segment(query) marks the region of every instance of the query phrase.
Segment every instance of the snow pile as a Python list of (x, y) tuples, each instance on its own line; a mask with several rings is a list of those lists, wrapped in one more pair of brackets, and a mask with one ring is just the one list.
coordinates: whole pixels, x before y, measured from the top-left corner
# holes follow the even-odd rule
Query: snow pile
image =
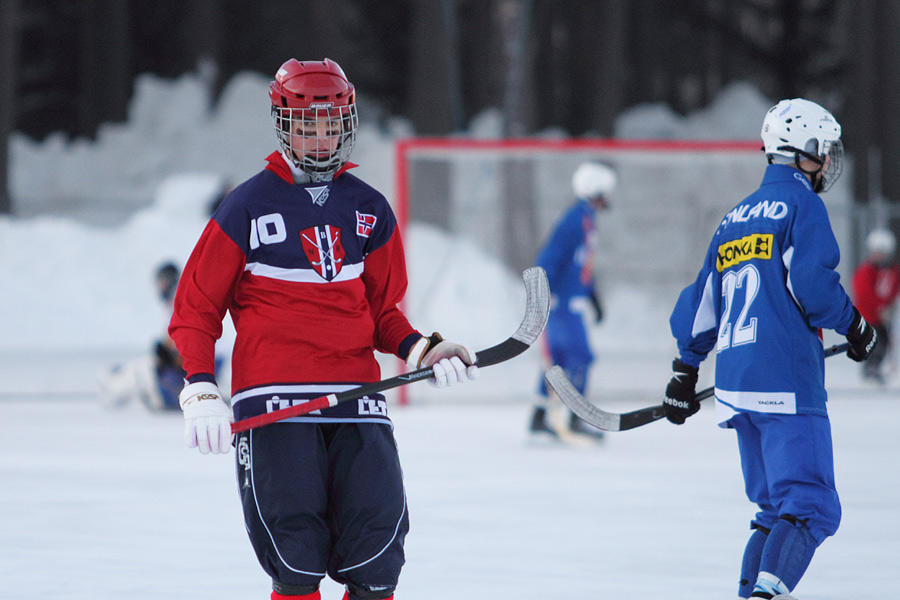
[(617, 118), (614, 128), (614, 137), (626, 139), (677, 139), (700, 140), (750, 140), (759, 138), (762, 117), (775, 103), (761, 94), (755, 87), (745, 82), (734, 82), (725, 87), (708, 107), (682, 117), (677, 114), (665, 103), (656, 103), (641, 105), (626, 110)]
[[(209, 204), (225, 182), (237, 183), (257, 172), (275, 146), (268, 112), (267, 77), (246, 72), (231, 80), (214, 106), (202, 76), (190, 74), (172, 81), (145, 74), (138, 81), (127, 122), (102, 126), (94, 143), (53, 135), (39, 143), (16, 135), (11, 148), (12, 192), (19, 207), (42, 197), (69, 197), (70, 204), (54, 207), (65, 214), (23, 209), (29, 218), (0, 217), (0, 274), (6, 287), (0, 301), (0, 353), (12, 358), (22, 354), (71, 356), (83, 353), (127, 358), (144, 351), (164, 327), (165, 316), (153, 290), (153, 272), (163, 260), (183, 264), (207, 220)], [(429, 334), (433, 330), (481, 349), (504, 340), (517, 328), (525, 302), (521, 278), (475, 245), (414, 222), (406, 238), (410, 285), (405, 307), (414, 326)], [(633, 289), (604, 290), (607, 321), (591, 329), (593, 347), (603, 356), (591, 385), (620, 390), (658, 388), (658, 381), (632, 377), (622, 364), (637, 361), (664, 372), (674, 348), (666, 323), (673, 298), (652, 297)], [(748, 85), (737, 84), (728, 88), (706, 111), (680, 119), (661, 106), (638, 107), (621, 115), (616, 134), (627, 137), (755, 137), (760, 114), (771, 104)], [(393, 139), (411, 134), (409, 123), (392, 118), (382, 130), (363, 119), (353, 159), (361, 166), (353, 172), (393, 199)], [(494, 368), (498, 374), (483, 378), (482, 394), (532, 399), (539, 372), (538, 350), (530, 350), (524, 357)], [(499, 136), (499, 114), (489, 111), (473, 120), (470, 135), (483, 138)], [(7, 391), (16, 372), (9, 361), (5, 368)], [(92, 386), (92, 374), (72, 385)], [(414, 386), (423, 398), (433, 391)], [(79, 375), (92, 369), (78, 366)]]

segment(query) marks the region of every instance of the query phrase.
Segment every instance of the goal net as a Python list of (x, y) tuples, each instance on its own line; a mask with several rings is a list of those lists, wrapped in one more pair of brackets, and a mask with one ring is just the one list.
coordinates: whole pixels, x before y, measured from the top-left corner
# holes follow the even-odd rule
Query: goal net
[[(618, 174), (618, 184), (610, 198), (610, 208), (598, 215), (598, 245), (595, 249), (595, 268), (607, 314), (599, 332), (591, 331), (601, 373), (606, 368), (612, 370), (595, 378), (614, 388), (627, 388), (627, 369), (615, 369), (608, 355), (631, 355), (635, 360), (658, 355), (665, 370), (673, 347), (666, 320), (679, 291), (696, 277), (712, 234), (730, 208), (759, 186), (765, 164), (758, 140), (737, 142), (586, 140), (482, 140), (455, 138), (404, 139), (396, 143), (395, 168), (396, 213), (404, 228), (428, 225), (466, 243), (505, 266), (513, 277), (532, 264), (555, 224), (574, 201), (571, 176), (582, 161), (595, 160), (612, 166)], [(827, 204), (841, 248), (850, 237), (851, 177), (845, 175), (827, 195)], [(846, 282), (852, 263), (844, 259), (840, 267)], [(536, 372), (525, 376), (529, 390), (538, 381)], [(462, 331), (460, 335), (476, 337), (479, 331)], [(484, 314), (471, 320), (485, 323)]]
[[(400, 221), (429, 223), (456, 236), (467, 238), (517, 271), (529, 267), (555, 223), (574, 200), (570, 178), (581, 161), (599, 160), (615, 168), (620, 182), (611, 196), (611, 208), (599, 217), (600, 244), (596, 251), (597, 267), (606, 282), (651, 285), (685, 285), (695, 276), (713, 231), (727, 211), (759, 185), (764, 165), (759, 142), (692, 142), (597, 140), (486, 140), (424, 138), (397, 142), (396, 189)], [(840, 200), (841, 189), (829, 193), (829, 207), (846, 203)]]

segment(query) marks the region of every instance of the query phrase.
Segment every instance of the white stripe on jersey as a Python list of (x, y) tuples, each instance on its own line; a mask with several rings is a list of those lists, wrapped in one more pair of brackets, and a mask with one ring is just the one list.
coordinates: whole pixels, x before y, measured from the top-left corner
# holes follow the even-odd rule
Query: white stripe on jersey
[(343, 392), (358, 387), (362, 384), (330, 384), (326, 385), (318, 384), (299, 384), (295, 385), (272, 385), (255, 387), (236, 394), (232, 398), (232, 407), (245, 398), (262, 396), (300, 394), (314, 394), (318, 396), (324, 396), (330, 394)]
[(705, 283), (700, 303), (694, 318), (691, 335), (695, 337), (704, 332), (713, 329), (717, 327), (717, 322), (713, 294), (713, 274), (710, 273)]
[[(287, 269), (268, 265), (261, 263), (247, 263), (244, 270), (254, 275), (260, 276), (283, 281), (301, 283), (331, 283), (322, 277), (313, 269)], [(355, 264), (345, 264), (332, 282), (350, 281), (359, 278), (364, 270), (364, 262)]]
[(782, 255), (782, 261), (787, 271), (786, 282), (786, 287), (792, 298), (802, 312), (805, 312), (803, 307), (798, 300), (794, 292), (791, 277), (791, 265), (794, 251), (794, 247), (790, 246)]
[(717, 387), (715, 391), (717, 415), (717, 420), (720, 425), (739, 412), (738, 409), (742, 409), (757, 412), (784, 414), (796, 414), (796, 395), (791, 392), (753, 392), (745, 391), (739, 392), (723, 390)]

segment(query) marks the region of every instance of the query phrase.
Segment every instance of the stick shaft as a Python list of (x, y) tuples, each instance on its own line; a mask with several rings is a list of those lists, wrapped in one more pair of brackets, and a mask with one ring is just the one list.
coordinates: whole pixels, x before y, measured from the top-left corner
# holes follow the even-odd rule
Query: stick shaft
[[(519, 355), (530, 347), (544, 329), (549, 316), (550, 302), (549, 284), (544, 270), (539, 267), (531, 267), (522, 274), (526, 290), (526, 308), (523, 321), (511, 337), (496, 345), (476, 353), (476, 365), (480, 368), (500, 363)], [(334, 406), (342, 402), (360, 398), (433, 377), (434, 369), (430, 366), (379, 381), (370, 383), (342, 392), (319, 397), (297, 405), (243, 419), (232, 424), (232, 433), (237, 433)]]
[[(825, 349), (824, 354), (825, 358), (838, 354), (844, 353), (850, 348), (850, 344), (845, 342), (845, 343), (834, 345)], [(715, 387), (709, 387), (697, 393), (695, 397), (698, 400), (703, 400), (714, 395)]]

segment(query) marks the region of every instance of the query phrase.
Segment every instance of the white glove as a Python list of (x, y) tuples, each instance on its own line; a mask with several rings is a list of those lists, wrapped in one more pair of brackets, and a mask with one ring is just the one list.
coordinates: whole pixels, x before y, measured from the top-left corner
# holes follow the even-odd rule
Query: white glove
[(478, 369), (475, 365), (476, 353), (466, 345), (446, 341), (436, 332), (429, 337), (423, 337), (413, 346), (406, 363), (417, 368), (432, 367), (435, 376), (427, 381), (434, 387), (444, 387), (459, 382), (477, 379)]
[(223, 400), (216, 384), (209, 382), (198, 382), (185, 385), (179, 396), (179, 402), (183, 411), (185, 420), (185, 440), (189, 448), (198, 448), (201, 454), (215, 453), (225, 454), (229, 452), (232, 440), (231, 425), (233, 418), (232, 410)]

